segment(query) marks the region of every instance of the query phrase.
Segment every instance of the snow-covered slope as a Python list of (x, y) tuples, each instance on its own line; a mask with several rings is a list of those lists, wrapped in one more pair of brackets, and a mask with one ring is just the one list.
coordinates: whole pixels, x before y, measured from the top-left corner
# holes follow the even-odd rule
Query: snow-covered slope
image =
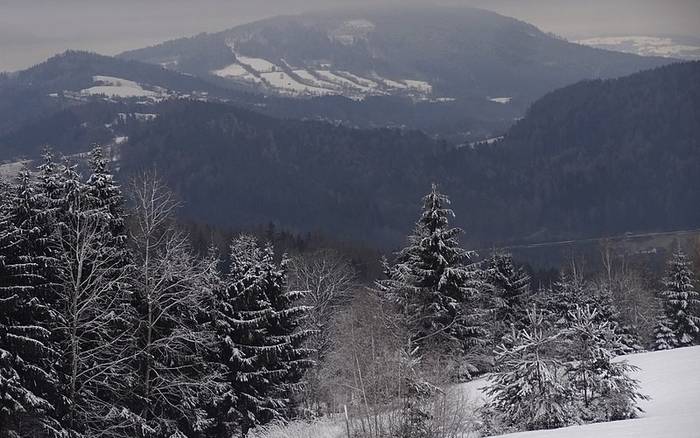
[(643, 402), (641, 406), (645, 411), (641, 418), (637, 419), (570, 427), (545, 431), (536, 431), (505, 435), (509, 438), (663, 438), (700, 438), (700, 346), (658, 352), (654, 352), (625, 356), (630, 363), (640, 368), (635, 377), (641, 382), (642, 392), (650, 396), (651, 400)]
[(293, 67), (285, 62), (277, 64), (262, 58), (255, 58), (243, 56), (235, 51), (235, 46), (232, 41), (229, 45), (235, 57), (236, 62), (220, 69), (213, 70), (209, 73), (219, 77), (247, 84), (263, 86), (269, 91), (283, 95), (296, 97), (304, 96), (342, 95), (348, 97), (358, 99), (368, 96), (385, 95), (393, 94), (404, 95), (423, 100), (427, 99), (432, 95), (433, 87), (428, 82), (412, 79), (392, 79), (383, 77), (373, 72), (372, 77), (363, 76), (349, 71), (332, 69), (332, 64), (320, 64), (318, 68), (310, 66), (299, 66)]
[(159, 90), (155, 91), (146, 89), (136, 82), (120, 78), (100, 75), (94, 75), (93, 79), (95, 86), (81, 90), (81, 94), (88, 95), (104, 95), (112, 97), (124, 98), (137, 97), (142, 97), (155, 99), (160, 97), (164, 97), (164, 90)]
[(676, 58), (693, 60), (700, 59), (700, 41), (693, 38), (682, 38), (647, 36), (631, 36), (608, 36), (587, 38), (574, 41), (580, 44), (598, 48), (636, 54), (644, 56), (656, 56)]

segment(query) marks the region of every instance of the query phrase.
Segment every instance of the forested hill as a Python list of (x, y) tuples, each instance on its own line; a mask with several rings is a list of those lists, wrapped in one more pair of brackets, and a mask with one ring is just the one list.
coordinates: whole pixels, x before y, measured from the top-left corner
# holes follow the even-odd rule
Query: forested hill
[(700, 62), (669, 66), (616, 80), (583, 82), (555, 92), (538, 101), (501, 143), (453, 149), (418, 132), (389, 130), (359, 130), (325, 124), (274, 119), (224, 105), (189, 102), (165, 102), (157, 120), (135, 129), (123, 150), (124, 171), (156, 165), (185, 201), (187, 216), (220, 224), (241, 225), (271, 222), (300, 231), (321, 230), (347, 237), (393, 246), (410, 228), (420, 197), (435, 180), (452, 196), (458, 224), (468, 229), (468, 240), (484, 243), (598, 235), (631, 231), (700, 227), (700, 150), (699, 97)]
[(499, 162), (499, 176), (512, 184), (496, 191), (507, 200), (510, 192), (518, 196), (502, 210), (518, 212), (519, 220), (511, 217), (504, 227), (522, 225), (524, 229), (558, 231), (563, 235), (616, 233), (637, 230), (680, 229), (700, 226), (700, 131), (700, 61), (676, 64), (612, 80), (582, 82), (550, 93), (532, 106), (525, 117), (511, 129), (502, 143), (496, 145), (487, 154), (492, 162)]
[(273, 222), (298, 231), (321, 230), (338, 236), (385, 243), (397, 241), (415, 214), (416, 195), (424, 191), (440, 145), (420, 132), (385, 129), (367, 130), (353, 129), (326, 123), (277, 119), (222, 104), (174, 101), (164, 103), (159, 109), (159, 118), (129, 134), (130, 141), (122, 148), (123, 170), (129, 172), (157, 167), (158, 171), (180, 195), (185, 204), (184, 212), (189, 218), (220, 225), (255, 225)]

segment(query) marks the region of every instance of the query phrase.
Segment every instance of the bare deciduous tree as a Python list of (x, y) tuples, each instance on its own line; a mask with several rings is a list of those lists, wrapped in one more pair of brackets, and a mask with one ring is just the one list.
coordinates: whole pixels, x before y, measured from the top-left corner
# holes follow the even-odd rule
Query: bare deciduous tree
[(331, 323), (343, 304), (347, 304), (351, 297), (353, 288), (356, 283), (356, 272), (350, 265), (348, 261), (332, 250), (320, 250), (313, 253), (300, 255), (291, 259), (289, 263), (290, 273), (290, 290), (304, 291), (304, 298), (301, 302), (309, 308), (306, 317), (306, 329), (314, 330), (316, 334), (307, 340), (307, 345), (315, 351), (312, 357), (318, 366), (308, 370), (305, 375), (304, 400), (306, 407), (316, 414), (322, 410), (322, 398), (328, 398), (328, 394), (323, 394), (324, 386), (318, 373), (319, 367), (331, 345)]
[(187, 433), (207, 427), (207, 416), (203, 409), (204, 402), (212, 396), (216, 385), (215, 374), (206, 361), (214, 342), (213, 332), (207, 324), (202, 310), (210, 307), (216, 279), (214, 260), (200, 260), (193, 253), (184, 234), (180, 233), (173, 225), (173, 214), (178, 205), (172, 193), (153, 176), (147, 175), (133, 183), (134, 208), (132, 241), (135, 272), (133, 281), (137, 314), (136, 342), (139, 350), (136, 381), (137, 411), (143, 426), (138, 435), (168, 436)]
[(128, 421), (128, 415), (119, 404), (126, 389), (128, 362), (131, 358), (130, 308), (128, 303), (127, 278), (129, 271), (118, 249), (108, 243), (110, 236), (100, 214), (87, 208), (77, 188), (73, 195), (68, 197), (68, 213), (61, 223), (58, 241), (58, 270), (61, 323), (56, 327), (61, 339), (63, 371), (65, 387), (67, 426), (72, 436), (108, 437), (119, 436)]

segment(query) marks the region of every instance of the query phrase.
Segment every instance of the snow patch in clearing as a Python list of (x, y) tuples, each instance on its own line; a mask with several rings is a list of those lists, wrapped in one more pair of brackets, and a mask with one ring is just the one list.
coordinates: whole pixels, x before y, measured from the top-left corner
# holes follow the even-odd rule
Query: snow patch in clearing
[(218, 76), (223, 77), (242, 77), (250, 73), (240, 64), (235, 63), (221, 69), (212, 71), (211, 73)]
[(247, 70), (240, 64), (235, 63), (218, 70), (211, 71), (211, 73), (219, 77), (233, 79), (256, 83), (260, 83), (262, 80), (258, 77), (252, 74)]
[(156, 98), (160, 96), (160, 93), (144, 89), (141, 85), (133, 81), (115, 77), (96, 75), (92, 80), (98, 85), (85, 89), (81, 90), (80, 94), (87, 95), (105, 95), (111, 97), (127, 98), (134, 97), (141, 97)]
[(261, 77), (274, 88), (279, 91), (292, 93), (293, 94), (315, 94), (320, 95), (333, 93), (331, 92), (333, 91), (322, 88), (306, 85), (299, 82), (285, 72), (272, 72), (268, 73), (261, 73)]
[(493, 97), (495, 98), (490, 98), (488, 99), (489, 101), (501, 104), (507, 104), (511, 102), (512, 98), (513, 97)]
[(432, 86), (428, 83), (424, 81), (414, 80), (402, 80), (406, 84), (409, 89), (415, 90), (421, 93), (428, 94), (432, 93)]
[(325, 81), (316, 77), (310, 71), (306, 70), (297, 69), (292, 72), (302, 80), (310, 84), (315, 87), (327, 89), (331, 90), (336, 88), (336, 85), (330, 82)]
[(254, 70), (259, 73), (265, 73), (274, 72), (280, 69), (278, 66), (271, 62), (261, 58), (245, 57), (246, 56), (235, 55), (239, 63), (248, 66)]
[(354, 90), (359, 90), (366, 93), (372, 93), (375, 89), (371, 87), (361, 85), (357, 83), (336, 74), (328, 70), (318, 70), (316, 73), (325, 81), (333, 83), (342, 88), (346, 88)]

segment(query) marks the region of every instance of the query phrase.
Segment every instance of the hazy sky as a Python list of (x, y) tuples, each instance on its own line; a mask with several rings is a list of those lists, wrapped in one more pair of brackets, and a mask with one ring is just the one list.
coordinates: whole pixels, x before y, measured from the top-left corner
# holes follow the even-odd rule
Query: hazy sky
[(70, 48), (90, 50), (106, 54), (115, 54), (124, 50), (141, 47), (176, 37), (192, 35), (200, 32), (221, 30), (246, 22), (270, 16), (346, 6), (390, 4), (398, 8), (409, 3), (433, 4), (469, 5), (485, 8), (532, 23), (544, 30), (571, 38), (584, 36), (641, 34), (648, 35), (668, 34), (700, 36), (700, 0), (421, 0), (177, 0), (0, 0), (0, 71), (21, 69), (42, 61), (52, 55)]

